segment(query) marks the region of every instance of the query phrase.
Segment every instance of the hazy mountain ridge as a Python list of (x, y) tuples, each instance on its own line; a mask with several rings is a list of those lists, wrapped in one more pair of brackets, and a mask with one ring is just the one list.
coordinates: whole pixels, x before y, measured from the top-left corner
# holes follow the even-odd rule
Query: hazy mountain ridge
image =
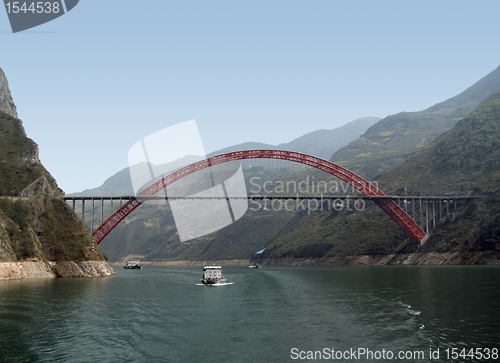
[[(276, 146), (268, 144), (256, 142), (249, 142), (232, 146), (218, 150), (207, 155), (208, 157), (234, 151), (242, 150), (261, 149), (278, 149), (302, 152), (328, 159), (332, 156), (334, 152), (343, 146), (354, 140), (380, 119), (375, 117), (366, 117), (355, 120), (337, 128), (330, 130), (319, 130), (308, 133), (290, 142), (277, 145)], [(132, 181), (130, 177), (130, 169), (127, 167), (107, 179), (101, 186), (76, 193), (71, 193), (67, 196), (108, 196), (133, 195)], [(168, 164), (164, 164), (159, 166), (152, 165), (156, 175), (167, 170), (176, 169)]]
[(330, 130), (324, 129), (313, 131), (303, 135), (287, 143), (282, 143), (278, 145), (273, 145), (255, 142), (249, 142), (232, 146), (212, 152), (207, 156), (212, 156), (224, 153), (241, 150), (262, 149), (276, 149), (301, 152), (329, 160), (337, 150), (355, 140), (369, 128), (381, 119), (377, 117), (364, 117), (347, 123), (339, 127)]
[(415, 112), (404, 112), (389, 116), (378, 122), (370, 128), (357, 140), (337, 151), (333, 156), (331, 160), (371, 180), (382, 172), (391, 168), (407, 157), (431, 142), (439, 136), (448, 130), (464, 117), (489, 96), (500, 91), (500, 66), (458, 95), (435, 105), (423, 111)]

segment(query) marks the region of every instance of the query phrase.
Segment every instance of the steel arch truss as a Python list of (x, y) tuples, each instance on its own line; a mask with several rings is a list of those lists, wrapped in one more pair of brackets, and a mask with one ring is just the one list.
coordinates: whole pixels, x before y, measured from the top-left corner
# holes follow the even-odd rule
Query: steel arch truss
[[(132, 199), (118, 209), (93, 232), (94, 239), (99, 243), (128, 215), (146, 199), (141, 200), (141, 196), (152, 196), (169, 185), (193, 173), (208, 167), (236, 160), (264, 158), (286, 160), (311, 166), (324, 171), (348, 183), (366, 196), (386, 196), (383, 192), (363, 178), (343, 167), (332, 162), (313, 156), (298, 152), (279, 150), (246, 150), (227, 153), (208, 158), (184, 167), (170, 174), (146, 188), (138, 194), (136, 199)], [(375, 203), (392, 218), (411, 240), (421, 240), (425, 235), (423, 229), (396, 203), (391, 199), (374, 199)]]

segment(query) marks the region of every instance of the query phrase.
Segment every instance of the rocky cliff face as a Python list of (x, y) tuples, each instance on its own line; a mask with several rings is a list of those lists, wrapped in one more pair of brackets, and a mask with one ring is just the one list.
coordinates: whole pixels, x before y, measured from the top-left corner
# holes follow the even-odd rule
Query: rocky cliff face
[[(18, 119), (0, 110), (0, 196), (21, 196), (32, 197), (57, 196), (62, 195), (62, 190), (59, 189), (56, 182), (49, 172), (44, 168), (39, 159), (38, 145), (26, 135), (22, 122)], [(37, 193), (33, 194), (35, 188)]]
[(0, 67), (0, 110), (16, 118), (18, 118), (16, 107), (13, 100), (8, 83), (7, 79), (2, 69)]
[(51, 196), (51, 197), (56, 195), (45, 175), (41, 175), (41, 176), (31, 183), (25, 188), (20, 192), (19, 196), (29, 198), (42, 198), (47, 196)]

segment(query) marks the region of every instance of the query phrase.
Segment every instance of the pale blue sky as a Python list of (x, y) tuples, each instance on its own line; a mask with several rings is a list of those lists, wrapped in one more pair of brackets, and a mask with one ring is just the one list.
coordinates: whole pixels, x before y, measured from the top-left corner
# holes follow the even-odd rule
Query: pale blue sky
[(127, 152), (133, 144), (149, 134), (176, 123), (196, 119), (207, 153), (236, 143), (256, 141), (278, 144), (318, 129), (331, 129), (360, 117), (371, 116), (383, 117), (402, 111), (419, 111), (459, 93), (500, 65), (500, 2), (496, 0), (453, 0), (427, 1), (375, 0), (365, 1), (345, 0), (201, 0), (197, 1), (125, 0), (82, 0), (71, 12), (51, 22), (24, 32), (12, 34), (5, 10), (0, 11), (0, 66), (7, 75), (13, 96), (29, 137), (39, 143), (41, 160), (67, 193), (99, 186), (108, 177), (127, 166)]

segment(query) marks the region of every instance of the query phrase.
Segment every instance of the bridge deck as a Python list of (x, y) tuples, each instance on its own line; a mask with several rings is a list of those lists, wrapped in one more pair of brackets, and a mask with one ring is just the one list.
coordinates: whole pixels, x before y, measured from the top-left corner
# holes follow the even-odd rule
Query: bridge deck
[(230, 197), (221, 196), (142, 196), (138, 197), (129, 195), (123, 196), (63, 196), (63, 200), (129, 200), (133, 199), (148, 200), (199, 200), (234, 199), (240, 200), (245, 199), (251, 200), (276, 199), (287, 200), (291, 199), (298, 200), (310, 200), (314, 199), (327, 200), (334, 200), (338, 199), (342, 200), (357, 199), (369, 200), (392, 199), (411, 199), (434, 200), (455, 200), (478, 199), (483, 199), (487, 196), (403, 196), (395, 195), (377, 196), (355, 195), (327, 195), (323, 194), (313, 195), (302, 195), (298, 194), (294, 195), (265, 195), (229, 196)]

